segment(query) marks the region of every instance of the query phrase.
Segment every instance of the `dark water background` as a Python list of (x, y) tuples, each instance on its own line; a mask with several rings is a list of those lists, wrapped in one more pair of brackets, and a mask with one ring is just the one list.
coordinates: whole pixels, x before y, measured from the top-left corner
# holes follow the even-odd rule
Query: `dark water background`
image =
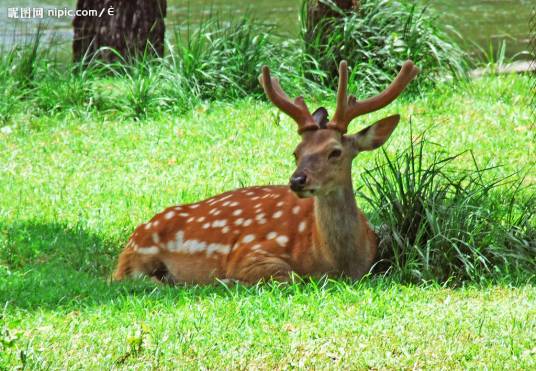
[[(509, 57), (529, 49), (529, 21), (532, 10), (536, 9), (536, 0), (508, 0), (504, 1), (492, 0), (433, 0), (425, 3), (439, 13), (442, 24), (451, 25), (458, 31), (467, 49), (474, 52), (479, 49), (490, 50), (491, 45), (496, 52), (498, 46), (502, 41), (506, 41), (506, 52)], [(298, 18), (300, 9), (301, 0), (257, 0), (253, 1), (225, 0), (168, 0), (168, 16), (166, 21), (169, 30), (190, 16), (194, 23), (212, 12), (231, 18), (242, 13), (249, 13), (260, 19), (276, 24), (279, 31), (292, 37), (298, 34), (299, 24)], [(0, 0), (0, 44), (6, 45), (11, 44), (13, 40), (35, 32), (36, 22), (28, 20), (15, 20), (7, 18), (7, 9), (13, 7), (74, 8), (76, 1), (54, 0), (41, 1), (29, 0)], [(47, 35), (55, 35), (57, 41), (69, 49), (72, 36), (71, 25), (72, 19), (68, 17), (58, 18), (44, 18)], [(529, 58), (521, 55), (521, 59)]]

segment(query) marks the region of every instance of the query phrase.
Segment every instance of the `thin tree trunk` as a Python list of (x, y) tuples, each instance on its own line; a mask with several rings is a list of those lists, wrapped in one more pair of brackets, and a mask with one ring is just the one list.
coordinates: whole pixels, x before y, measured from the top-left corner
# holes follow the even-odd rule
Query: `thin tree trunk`
[[(346, 13), (356, 12), (360, 9), (360, 4), (359, 0), (308, 0), (306, 12), (307, 19), (305, 25), (305, 49), (308, 55), (319, 56), (320, 67), (326, 72), (330, 79), (335, 78), (338, 74), (338, 60), (334, 61), (329, 57), (325, 58), (329, 53), (329, 41), (336, 24)], [(336, 55), (332, 56), (338, 59)]]
[[(328, 18), (337, 18), (341, 16), (340, 12), (334, 11), (329, 4), (329, 0), (321, 1), (323, 0), (309, 0), (307, 4), (307, 29), (308, 33), (314, 33), (314, 29), (319, 22)], [(332, 3), (337, 6), (340, 10), (345, 11), (354, 11), (358, 10), (360, 5), (358, 0), (331, 0)]]
[[(114, 49), (126, 60), (138, 55), (146, 53), (162, 56), (164, 52), (164, 36), (165, 30), (164, 17), (166, 16), (167, 0), (77, 0), (77, 10), (96, 10), (100, 15), (102, 11), (102, 16), (77, 16), (73, 21), (74, 32), (73, 47), (73, 57), (75, 61), (87, 60), (95, 55), (101, 47), (108, 47)], [(111, 62), (117, 60), (118, 56), (110, 50), (103, 50), (98, 53), (98, 58)]]

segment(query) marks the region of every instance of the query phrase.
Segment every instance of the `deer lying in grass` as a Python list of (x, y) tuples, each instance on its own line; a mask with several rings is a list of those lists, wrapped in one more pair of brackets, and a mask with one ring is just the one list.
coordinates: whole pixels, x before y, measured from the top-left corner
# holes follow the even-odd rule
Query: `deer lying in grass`
[(321, 107), (311, 114), (301, 96), (291, 101), (281, 88), (277, 79), (271, 78), (268, 67), (263, 67), (260, 79), (269, 100), (297, 123), (301, 141), (294, 152), (297, 168), (290, 178), (290, 186), (259, 186), (234, 190), (193, 204), (170, 207), (155, 216), (148, 222), (137, 227), (120, 256), (114, 277), (119, 280), (129, 276), (145, 275), (166, 283), (209, 283), (217, 279), (228, 279), (251, 283), (266, 279), (287, 280), (292, 272), (302, 275), (344, 275), (357, 279), (368, 272), (376, 255), (377, 238), (364, 215), (356, 205), (351, 178), (351, 163), (359, 152), (376, 149), (387, 140), (399, 121), (400, 115), (387, 117), (352, 135), (346, 134), (350, 122), (358, 116), (381, 109), (397, 98), (418, 72), (412, 61), (407, 61), (391, 85), (379, 95), (360, 101), (347, 96), (348, 71), (346, 62), (342, 60), (339, 70), (339, 82), (336, 111), (331, 121), (325, 108)]

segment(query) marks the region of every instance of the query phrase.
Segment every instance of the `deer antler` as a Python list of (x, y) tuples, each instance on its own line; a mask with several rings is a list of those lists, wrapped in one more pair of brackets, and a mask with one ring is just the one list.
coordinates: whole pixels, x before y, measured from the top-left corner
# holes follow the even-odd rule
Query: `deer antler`
[(282, 111), (291, 117), (298, 125), (298, 133), (301, 134), (306, 131), (311, 130), (315, 130), (319, 128), (303, 99), (301, 96), (295, 98), (294, 102), (288, 97), (282, 89), (277, 79), (270, 76), (270, 69), (266, 66), (262, 66), (262, 75), (258, 77), (260, 82), (263, 87), (266, 94), (270, 101)]
[(404, 63), (398, 75), (388, 87), (381, 93), (374, 97), (359, 101), (353, 96), (347, 96), (348, 69), (347, 62), (343, 60), (340, 64), (339, 69), (339, 81), (337, 97), (337, 108), (332, 120), (327, 125), (328, 128), (339, 131), (344, 134), (352, 120), (358, 116), (378, 110), (389, 104), (397, 98), (420, 70), (409, 60)]

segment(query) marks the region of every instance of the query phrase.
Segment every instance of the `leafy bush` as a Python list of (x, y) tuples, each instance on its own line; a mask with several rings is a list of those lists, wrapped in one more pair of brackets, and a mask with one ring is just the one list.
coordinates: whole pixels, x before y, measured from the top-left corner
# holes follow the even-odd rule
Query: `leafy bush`
[(361, 93), (368, 93), (381, 90), (392, 80), (405, 60), (410, 59), (415, 60), (422, 71), (418, 78), (418, 84), (425, 87), (439, 78), (450, 76), (459, 77), (464, 75), (466, 68), (466, 59), (463, 51), (447, 34), (438, 27), (437, 17), (425, 6), (421, 6), (409, 1), (377, 0), (362, 0), (356, 12), (346, 12), (340, 9), (330, 0), (319, 0), (341, 16), (333, 17), (326, 17), (316, 24), (312, 30), (307, 31), (308, 17), (307, 6), (314, 0), (305, 0), (302, 4), (302, 30), (301, 34), (304, 44), (304, 49), (314, 63), (309, 69), (318, 69), (324, 73), (306, 76), (334, 89), (337, 83), (337, 68), (340, 60), (347, 59), (351, 68), (349, 79), (350, 86)]
[(435, 18), (429, 15), (426, 9), (405, 3), (383, 0), (362, 0), (359, 13), (346, 15), (335, 24), (328, 20), (317, 25), (317, 36), (326, 28), (332, 29), (327, 38), (319, 37), (304, 41), (278, 37), (271, 26), (247, 16), (243, 16), (228, 21), (212, 14), (200, 24), (194, 24), (190, 18), (176, 27), (165, 57), (157, 59), (140, 56), (127, 63), (104, 64), (97, 61), (85, 61), (80, 65), (52, 58), (48, 48), (43, 48), (40, 30), (27, 42), (2, 52), (0, 58), (0, 73), (2, 88), (0, 107), (0, 123), (6, 124), (15, 112), (23, 110), (23, 106), (31, 106), (44, 113), (98, 110), (113, 110), (134, 118), (143, 118), (157, 111), (185, 111), (205, 100), (231, 100), (253, 95), (259, 97), (263, 94), (257, 79), (262, 64), (268, 64), (291, 95), (332, 96), (336, 81), (336, 63), (345, 57), (352, 67), (349, 87), (364, 94), (384, 88), (391, 80), (404, 59), (413, 58), (423, 69), (420, 79), (422, 87), (428, 84), (431, 78), (449, 71), (456, 76), (463, 72), (463, 54), (435, 25)]
[(171, 81), (173, 86), (178, 86), (197, 96), (202, 99), (222, 99), (237, 98), (261, 91), (257, 78), (261, 66), (280, 56), (273, 39), (269, 37), (272, 28), (247, 16), (245, 16), (235, 21), (225, 22), (215, 16), (202, 22), (199, 26), (192, 30), (190, 24), (186, 25), (187, 32), (182, 32), (180, 27), (175, 30), (174, 42), (169, 45), (169, 56), (164, 78)]
[(365, 172), (363, 176), (365, 187), (363, 197), (376, 213), (375, 219), (382, 224), (378, 231), (380, 236), (379, 258), (375, 271), (392, 273), (407, 281), (437, 280), (443, 282), (450, 280), (458, 281), (475, 280), (498, 273), (511, 273), (515, 271), (534, 272), (536, 268), (536, 194), (528, 192), (521, 187), (523, 179), (489, 179), (489, 169), (480, 169), (475, 162), (472, 170), (454, 170), (455, 161), (462, 155), (449, 156), (436, 150), (433, 159), (426, 165), (423, 159), (425, 152), (430, 152), (432, 144), (423, 139), (418, 142), (412, 142), (407, 150), (393, 158), (384, 151), (376, 160), (376, 167)]

